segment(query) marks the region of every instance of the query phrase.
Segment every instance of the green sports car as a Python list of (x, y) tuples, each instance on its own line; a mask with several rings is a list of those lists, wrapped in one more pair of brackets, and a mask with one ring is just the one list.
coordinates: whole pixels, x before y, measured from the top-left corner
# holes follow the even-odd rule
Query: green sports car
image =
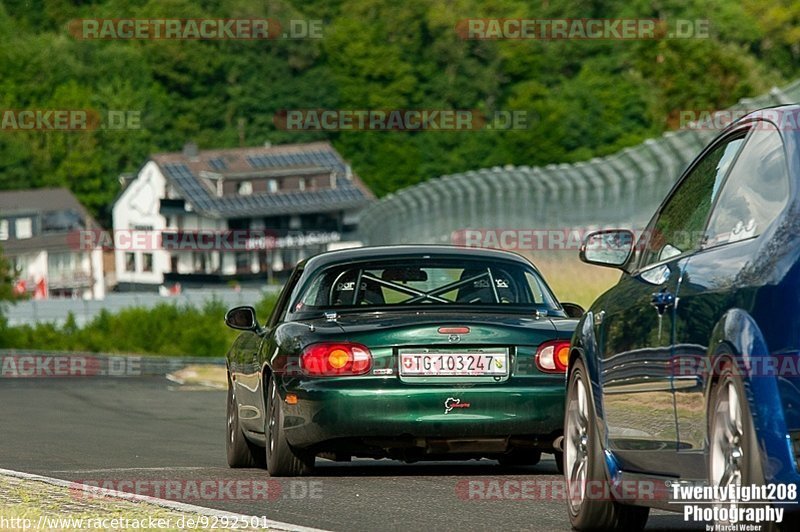
[(227, 424), (227, 457), (230, 467), (266, 466), (272, 476), (294, 476), (310, 472), (316, 457), (348, 462), (353, 457), (391, 458), (404, 461), (491, 458), (509, 466), (537, 464), (543, 452), (554, 453), (561, 469), (560, 441), (564, 416), (565, 378), (569, 341), (582, 308), (557, 301), (536, 268), (521, 256), (503, 251), (442, 246), (392, 246), (341, 250), (320, 254), (298, 264), (282, 291), (267, 323), (260, 324), (252, 307), (237, 307), (226, 313), (226, 325), (242, 331), (227, 354), (229, 381)]

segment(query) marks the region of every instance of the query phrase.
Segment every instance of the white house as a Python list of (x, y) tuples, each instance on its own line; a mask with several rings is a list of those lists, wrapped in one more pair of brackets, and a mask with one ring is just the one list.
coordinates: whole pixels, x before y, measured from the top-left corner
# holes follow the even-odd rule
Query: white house
[(152, 155), (135, 176), (124, 182), (124, 189), (113, 207), (113, 233), (117, 286), (119, 290), (154, 290), (161, 286), (205, 286), (229, 283), (268, 282), (274, 277), (282, 278), (300, 260), (348, 237), (355, 227), (358, 212), (374, 197), (328, 142), (200, 151), (191, 143), (181, 152)]
[(10, 262), (15, 275), (15, 290), (37, 298), (65, 298), (102, 299), (105, 295), (103, 252), (99, 244), (86, 245), (85, 242), (99, 242), (100, 238), (81, 241), (82, 233), (101, 234), (99, 226), (70, 191), (61, 187), (0, 192), (0, 246), (4, 255)]

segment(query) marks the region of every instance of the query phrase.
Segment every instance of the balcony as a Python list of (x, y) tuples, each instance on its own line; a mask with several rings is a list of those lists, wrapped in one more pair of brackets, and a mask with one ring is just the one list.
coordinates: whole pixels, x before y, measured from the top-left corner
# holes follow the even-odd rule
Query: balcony
[(93, 285), (91, 273), (82, 271), (74, 271), (72, 272), (56, 272), (47, 279), (48, 287), (51, 290), (62, 289), (67, 289), (88, 288)]

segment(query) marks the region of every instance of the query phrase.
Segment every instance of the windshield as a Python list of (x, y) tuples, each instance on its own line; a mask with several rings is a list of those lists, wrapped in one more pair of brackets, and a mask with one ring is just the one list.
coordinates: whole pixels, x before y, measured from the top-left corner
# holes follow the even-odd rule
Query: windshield
[(445, 259), (386, 260), (333, 266), (321, 271), (309, 282), (293, 308), (295, 312), (328, 309), (418, 305), (441, 306), (456, 304), (480, 306), (488, 305), (519, 306), (537, 306), (554, 310), (560, 307), (544, 282), (534, 269), (519, 263), (475, 260), (458, 257)]

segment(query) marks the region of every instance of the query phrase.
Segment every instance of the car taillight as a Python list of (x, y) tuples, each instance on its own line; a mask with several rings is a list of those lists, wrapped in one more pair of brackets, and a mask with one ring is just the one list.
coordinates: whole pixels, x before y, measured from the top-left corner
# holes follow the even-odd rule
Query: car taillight
[(554, 373), (565, 373), (568, 366), (570, 342), (567, 340), (556, 340), (543, 343), (538, 347), (535, 360), (537, 368), (543, 372)]
[(449, 327), (442, 326), (438, 328), (438, 333), (443, 334), (467, 334), (470, 332), (470, 328), (465, 326)]
[(360, 344), (347, 342), (327, 343), (313, 344), (305, 348), (301, 356), (301, 368), (305, 374), (315, 376), (333, 376), (358, 375), (366, 373), (371, 369), (372, 357), (368, 348)]

